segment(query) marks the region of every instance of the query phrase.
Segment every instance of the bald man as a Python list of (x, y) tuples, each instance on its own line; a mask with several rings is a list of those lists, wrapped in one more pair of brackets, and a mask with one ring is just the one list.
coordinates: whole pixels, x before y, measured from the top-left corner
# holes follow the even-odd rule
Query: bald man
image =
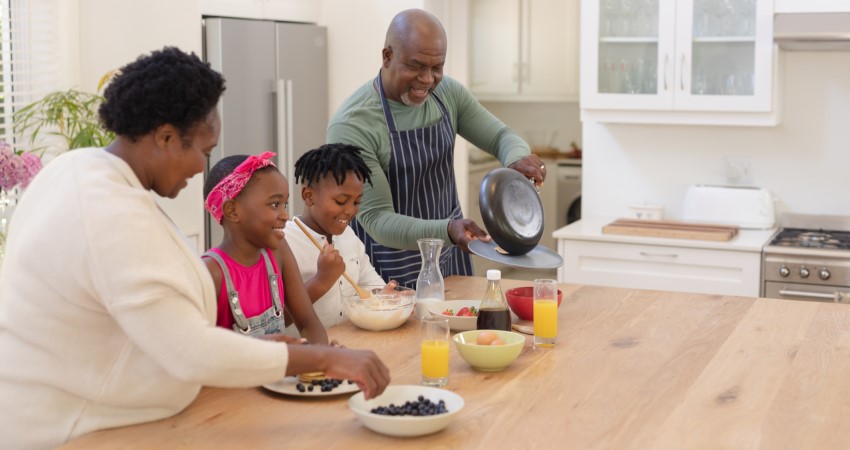
[(332, 118), (327, 131), (327, 142), (352, 144), (364, 149), (362, 156), (372, 173), (372, 184), (364, 186), (363, 199), (359, 214), (350, 224), (364, 244), (373, 265), (385, 281), (394, 280), (405, 286), (414, 288), (421, 266), (421, 259), (416, 240), (422, 238), (440, 238), (452, 245), (443, 250), (440, 267), (443, 275), (473, 275), (468, 243), (474, 239), (490, 240), (489, 236), (472, 220), (464, 219), (459, 203), (453, 166), (454, 142), (457, 134), (499, 159), (503, 166), (512, 168), (541, 184), (547, 175), (544, 165), (521, 138), (485, 109), (464, 86), (452, 78), (443, 76), (447, 47), (446, 33), (437, 18), (424, 10), (412, 9), (398, 13), (389, 26), (382, 54), (382, 65), (377, 77), (364, 84), (346, 100)]

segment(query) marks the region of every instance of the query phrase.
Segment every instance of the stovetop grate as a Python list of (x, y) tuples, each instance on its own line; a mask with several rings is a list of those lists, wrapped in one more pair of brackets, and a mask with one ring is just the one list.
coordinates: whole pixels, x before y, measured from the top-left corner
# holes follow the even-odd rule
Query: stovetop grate
[(846, 231), (836, 231), (817, 229), (787, 228), (782, 228), (768, 245), (784, 247), (809, 248), (820, 249), (834, 249), (843, 250), (850, 249), (850, 232)]

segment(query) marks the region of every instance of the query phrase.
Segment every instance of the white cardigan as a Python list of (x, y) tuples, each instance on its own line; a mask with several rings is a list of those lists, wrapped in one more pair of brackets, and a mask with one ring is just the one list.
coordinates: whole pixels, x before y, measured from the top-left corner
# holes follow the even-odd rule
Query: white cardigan
[(26, 191), (12, 221), (0, 281), (0, 448), (50, 448), (79, 435), (100, 429), (156, 420), (177, 414), (193, 401), (202, 386), (251, 387), (274, 381), (284, 376), (288, 360), (287, 345), (249, 338), (215, 326), (216, 302), (211, 277), (199, 258), (124, 161), (98, 148), (75, 150), (62, 155), (45, 167)]

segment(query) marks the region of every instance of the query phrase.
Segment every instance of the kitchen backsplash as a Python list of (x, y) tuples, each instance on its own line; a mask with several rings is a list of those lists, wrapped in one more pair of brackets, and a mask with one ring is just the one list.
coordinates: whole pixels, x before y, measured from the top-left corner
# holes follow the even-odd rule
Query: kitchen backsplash
[[(522, 102), (481, 102), (485, 107), (510, 127), (533, 146), (537, 145), (544, 146), (549, 144), (556, 149), (565, 152), (569, 152), (571, 143), (575, 142), (578, 147), (582, 146), (582, 133), (578, 103), (544, 103)], [(470, 160), (475, 160), (475, 152), (470, 150)]]
[(775, 127), (739, 127), (601, 124), (590, 122), (583, 123), (584, 154), (583, 161), (583, 217), (618, 217), (628, 215), (629, 205), (651, 203), (663, 206), (665, 218), (680, 219), (686, 189), (693, 184), (727, 184), (726, 159), (731, 156), (748, 158), (751, 162), (752, 185), (767, 188), (773, 194), (777, 213), (850, 215), (850, 203), (847, 198), (850, 187), (850, 125), (850, 52), (788, 52), (785, 57), (780, 98), (783, 112), (780, 125)]

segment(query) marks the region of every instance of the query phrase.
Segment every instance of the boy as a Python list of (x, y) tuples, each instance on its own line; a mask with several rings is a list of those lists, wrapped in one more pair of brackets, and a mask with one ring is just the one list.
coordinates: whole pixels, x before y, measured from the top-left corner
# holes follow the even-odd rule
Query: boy
[[(288, 222), (285, 229), (285, 238), (299, 262), (302, 277), (315, 311), (326, 329), (344, 321), (343, 298), (356, 296), (354, 289), (342, 276), (344, 271), (361, 286), (382, 286), (386, 284), (371, 265), (363, 244), (348, 225), (358, 212), (365, 182), (371, 183), (369, 170), (359, 154), (362, 149), (348, 144), (326, 144), (305, 153), (295, 162), (295, 180), (302, 185), (301, 195), (305, 205), (302, 215)], [(300, 220), (324, 247), (320, 253), (294, 220)], [(296, 337), (297, 331), (293, 326), (289, 326), (285, 332)]]

